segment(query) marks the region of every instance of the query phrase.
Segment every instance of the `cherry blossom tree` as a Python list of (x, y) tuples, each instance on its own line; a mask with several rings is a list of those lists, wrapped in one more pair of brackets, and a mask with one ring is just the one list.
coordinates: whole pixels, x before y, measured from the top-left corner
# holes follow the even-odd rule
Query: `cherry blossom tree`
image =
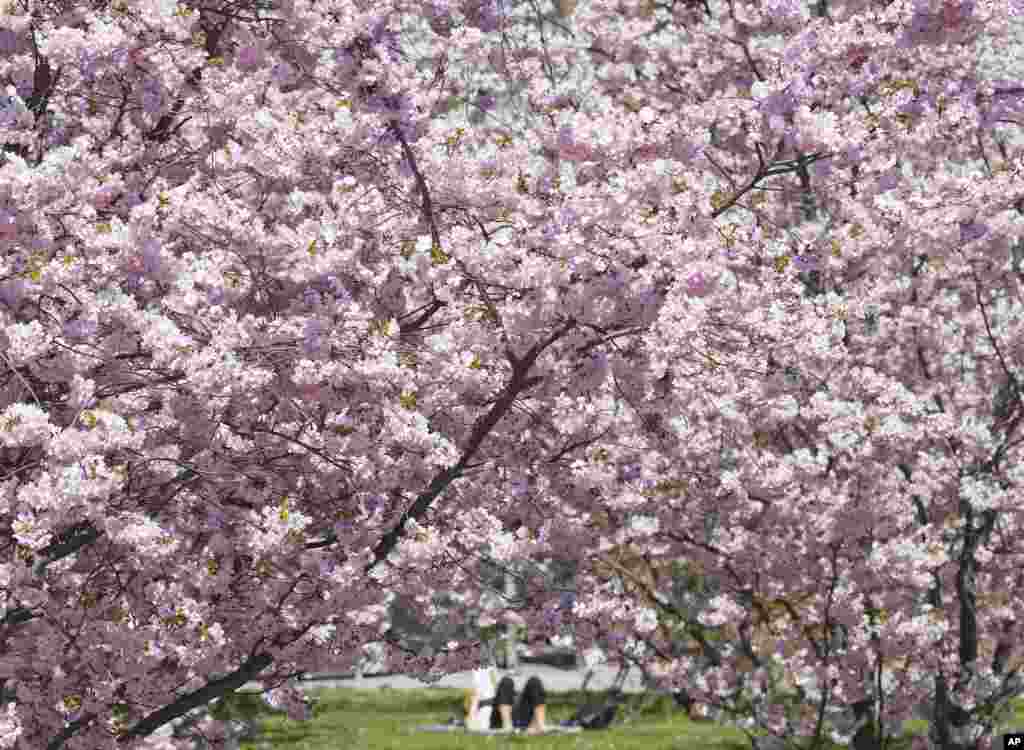
[[(819, 268), (821, 264), (821, 258), (816, 255), (793, 253), (792, 264), (804, 286), (804, 293), (812, 297), (820, 295), (821, 272)], [(804, 196), (802, 212), (805, 218), (813, 217), (816, 210), (809, 189), (811, 179), (807, 169), (798, 170), (800, 192)], [(1007, 384), (1001, 387), (994, 407), (996, 416), (1002, 413), (1004, 418), (1010, 411), (1000, 404), (1016, 403), (1013, 399), (1013, 378), (1011, 374), (1003, 381)], [(865, 314), (863, 319), (864, 327), (868, 332), (877, 332), (877, 314), (873, 305), (869, 304), (865, 309)], [(929, 20), (927, 12), (922, 10), (913, 17), (913, 29), (926, 32), (935, 19)], [(994, 647), (1001, 659), (1005, 659), (1010, 642), (1004, 639), (1000, 633), (996, 638), (990, 639), (989, 644)], [(698, 272), (688, 279), (691, 294), (697, 289), (703, 293), (705, 284), (702, 273)], [(982, 231), (981, 226), (966, 227), (966, 233), (961, 235), (971, 240), (973, 234)], [(991, 172), (991, 166), (984, 148), (979, 151), (987, 172)], [(1019, 250), (1011, 245), (1010, 258), (1012, 264), (1018, 263)], [(995, 141), (1005, 160), (1007, 157), (1005, 147), (997, 136)], [(767, 438), (766, 434), (755, 431), (755, 441), (761, 443)], [(956, 15), (951, 7), (943, 10), (946, 15), (947, 20)], [(1018, 92), (1008, 89), (1000, 92), (1000, 97), (1013, 95)], [(564, 128), (559, 134), (562, 143), (567, 140)], [(864, 49), (857, 51), (857, 60), (863, 55)], [(1012, 672), (1004, 662), (1001, 669)], [(794, 371), (790, 366), (786, 375), (792, 375)], [(991, 122), (998, 122), (1000, 118), (992, 118)], [(990, 136), (1002, 135), (993, 131)], [(782, 257), (780, 261), (785, 263), (788, 258)], [(905, 470), (906, 466), (900, 466), (900, 471)], [(586, 59), (582, 55), (575, 59)], [(932, 596), (934, 592), (928, 592), (928, 597)], [(997, 659), (992, 665), (1001, 663)], [(1012, 685), (1012, 679), (1008, 678), (1008, 683)], [(867, 107), (868, 101), (861, 102)], [(963, 162), (962, 157), (956, 162)], [(843, 289), (838, 289), (841, 295)]]
[[(1021, 316), (1019, 156), (992, 134), (1013, 123), (1021, 88), (975, 77), (978, 39), (1004, 36), (1015, 2), (732, 2), (503, 4), (489, 0), (457, 2), (9, 2), (0, 17), (3, 85), (0, 252), (0, 501), (3, 505), (5, 745), (28, 748), (173, 747), (154, 731), (255, 679), (272, 688), (313, 669), (352, 667), (365, 644), (379, 639), (388, 594), (409, 596), (428, 618), (438, 580), (481, 596), (475, 566), (484, 543), (495, 561), (556, 556), (579, 562), (575, 602), (541, 581), (527, 587), (523, 618), (534, 633), (574, 621), (579, 645), (644, 637), (646, 666), (666, 685), (681, 685), (696, 655), (676, 655), (658, 617), (672, 617), (711, 665), (689, 689), (728, 719), (781, 736), (843, 739), (830, 710), (853, 706), (881, 736), (921, 698), (933, 699), (932, 748), (987, 747), (997, 710), (1022, 689), (1010, 592), (1020, 586)], [(625, 550), (654, 571), (683, 558), (721, 587), (696, 618), (671, 601), (655, 573), (621, 586)], [(388, 644), (395, 667), (436, 674), (475, 664), (477, 644), (412, 653)], [(453, 92), (445, 73), (452, 59), (495, 73), (491, 88)], [(273, 697), (295, 719), (306, 715), (299, 691), (284, 685)], [(511, 123), (490, 116), (501, 96), (525, 112)], [(966, 177), (950, 168), (979, 153), (986, 169)], [(783, 664), (796, 687), (786, 701), (774, 685)], [(460, 130), (446, 124), (454, 106), (476, 113)]]

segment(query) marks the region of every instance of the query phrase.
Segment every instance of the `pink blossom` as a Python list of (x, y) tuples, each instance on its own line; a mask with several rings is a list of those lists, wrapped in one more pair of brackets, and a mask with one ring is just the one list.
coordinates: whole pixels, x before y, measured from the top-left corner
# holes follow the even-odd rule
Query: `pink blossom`
[[(464, 611), (484, 611), (491, 592), (478, 573), (481, 554), (500, 564), (561, 558), (575, 567), (573, 592), (537, 574), (515, 618), (539, 639), (572, 624), (579, 650), (617, 662), (635, 656), (669, 684), (685, 685), (716, 719), (807, 741), (824, 715), (826, 734), (838, 736), (854, 707), (878, 697), (886, 727), (910, 717), (943, 674), (957, 708), (988, 701), (1022, 637), (1008, 593), (1024, 585), (1017, 548), (1023, 459), (1017, 391), (1024, 337), (1018, 259), (1019, 153), (992, 133), (1015, 116), (1014, 84), (975, 69), (981, 40), (1008, 46), (1014, 1), (936, 0), (889, 8), (769, 1), (721, 18), (714, 4), (681, 3), (669, 20), (636, 4), (565, 3), (556, 28), (523, 38), (506, 4), (485, 0), (435, 2), (417, 23), (375, 5), (276, 2), (273, 22), (240, 11), (215, 28), (188, 9), (140, 0), (127, 12), (86, 19), (74, 11), (7, 16), (0, 36), (8, 87), (0, 124), (0, 534), (10, 555), (0, 565), (7, 602), (0, 672), (18, 691), (0, 727), (0, 746), (136, 750), (166, 746), (157, 724), (183, 718), (199, 696), (252, 680), (273, 686), (272, 703), (295, 722), (311, 716), (293, 674), (355, 665), (366, 646), (400, 630), (388, 604), (399, 593), (417, 620), (437, 624), (431, 596), (441, 585), (465, 591)], [(438, 627), (437, 640), (415, 656), (388, 641), (388, 664), (432, 677), (478, 665), (480, 647)], [(806, 690), (789, 716), (778, 697), (798, 683)], [(679, 638), (679, 618), (706, 634), (705, 644)], [(223, 741), (231, 728), (208, 717), (201, 728)], [(974, 708), (956, 731), (984, 728)], [(116, 714), (127, 723), (127, 740), (111, 732)]]

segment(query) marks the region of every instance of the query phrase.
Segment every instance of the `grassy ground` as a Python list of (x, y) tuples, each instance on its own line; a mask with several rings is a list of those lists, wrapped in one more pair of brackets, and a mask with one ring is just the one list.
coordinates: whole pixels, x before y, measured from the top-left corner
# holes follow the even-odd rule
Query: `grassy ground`
[[(312, 721), (296, 723), (262, 708), (257, 696), (236, 696), (251, 708), (260, 710), (262, 733), (258, 741), (242, 744), (242, 750), (453, 750), (466, 749), (509, 750), (516, 748), (535, 750), (736, 750), (747, 750), (751, 745), (741, 730), (721, 727), (709, 721), (692, 721), (667, 698), (653, 699), (631, 694), (611, 729), (570, 735), (537, 737), (468, 735), (457, 733), (413, 733), (416, 725), (443, 723), (452, 715), (462, 716), (463, 691), (453, 689), (383, 690), (382, 689), (320, 689)], [(547, 720), (551, 725), (568, 718), (585, 702), (583, 694), (575, 691), (567, 693), (548, 693)], [(1016, 704), (1017, 714), (1011, 721), (1015, 727), (1024, 724), (1024, 700)], [(924, 721), (911, 724), (913, 734), (925, 734), (928, 725)], [(896, 745), (895, 750), (907, 750), (912, 734)], [(627, 724), (621, 720), (642, 703), (646, 704), (643, 711), (635, 711)]]

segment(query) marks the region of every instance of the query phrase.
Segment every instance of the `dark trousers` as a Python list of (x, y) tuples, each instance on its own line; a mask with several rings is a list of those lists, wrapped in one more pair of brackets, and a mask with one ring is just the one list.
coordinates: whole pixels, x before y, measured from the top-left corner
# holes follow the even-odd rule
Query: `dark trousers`
[(494, 699), (490, 725), (492, 729), (502, 728), (502, 721), (498, 707), (502, 705), (513, 706), (512, 715), (513, 726), (518, 729), (525, 729), (532, 719), (536, 706), (546, 704), (546, 692), (540, 679), (535, 676), (530, 677), (517, 702), (516, 700), (514, 683), (511, 677), (506, 676), (499, 682)]

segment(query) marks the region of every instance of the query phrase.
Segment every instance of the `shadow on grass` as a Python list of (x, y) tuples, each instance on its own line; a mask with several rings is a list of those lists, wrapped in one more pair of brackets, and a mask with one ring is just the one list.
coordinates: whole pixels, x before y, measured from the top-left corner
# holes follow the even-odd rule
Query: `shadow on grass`
[[(443, 723), (453, 716), (462, 717), (464, 692), (458, 689), (320, 689), (313, 691), (318, 700), (309, 722), (294, 722), (262, 705), (256, 695), (234, 695), (231, 704), (249, 713), (255, 706), (261, 727), (259, 740), (241, 743), (244, 750), (438, 750), (529, 748), (535, 750), (749, 750), (751, 744), (742, 730), (718, 725), (710, 721), (692, 721), (666, 696), (652, 698), (630, 694), (613, 725), (607, 730), (568, 735), (536, 737), (512, 736), (483, 736), (454, 733), (418, 733), (413, 731), (417, 725)], [(552, 725), (571, 717), (579, 707), (595, 697), (578, 691), (548, 694), (547, 719)], [(927, 722), (911, 722), (909, 733), (892, 746), (892, 750), (907, 750), (914, 735), (927, 732)], [(1016, 703), (1017, 714), (1009, 722), (1017, 725), (1024, 720), (1024, 701)], [(828, 743), (828, 750), (842, 747)]]

